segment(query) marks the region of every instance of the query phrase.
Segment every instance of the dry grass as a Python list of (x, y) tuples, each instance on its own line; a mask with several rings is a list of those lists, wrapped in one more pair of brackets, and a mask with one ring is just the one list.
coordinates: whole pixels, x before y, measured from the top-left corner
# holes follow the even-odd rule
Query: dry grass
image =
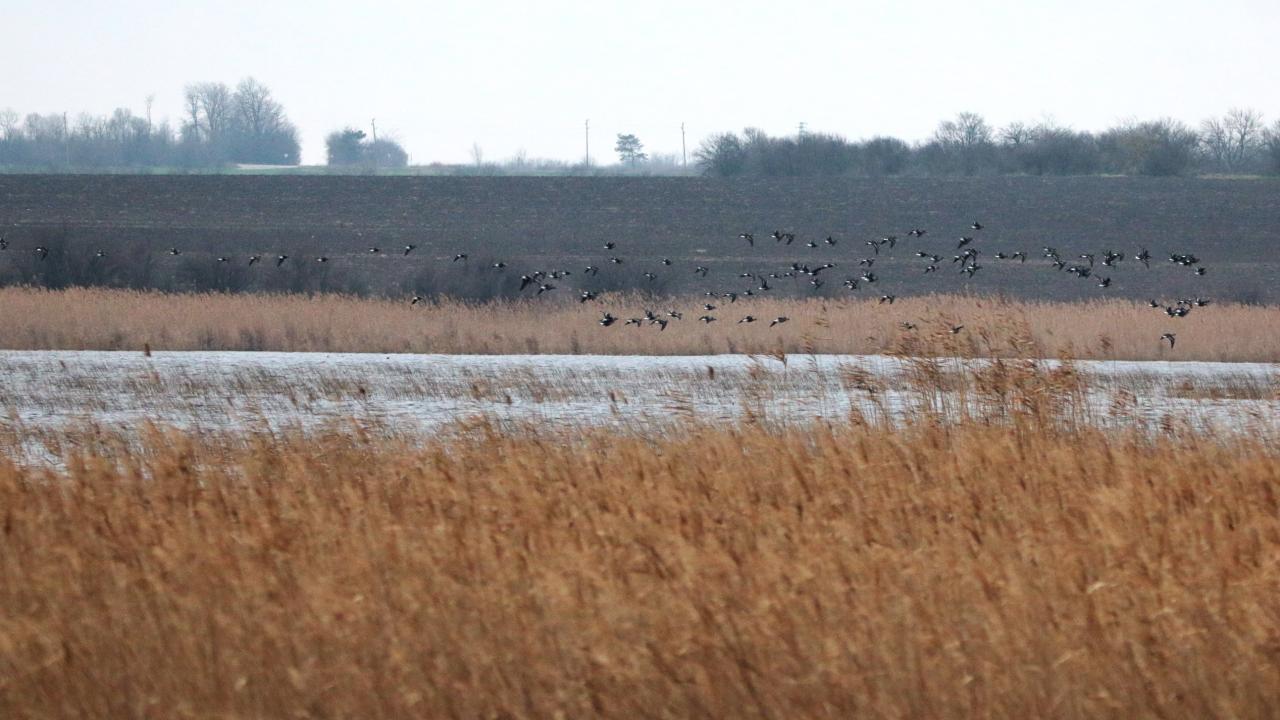
[(1280, 454), (1259, 440), (1172, 434), (1161, 439), (1040, 422), (1033, 413), (1007, 423), (915, 424), (897, 429), (862, 423), (797, 431), (688, 427), (659, 441), (600, 433), (577, 438), (497, 433), (483, 426), (423, 444), (340, 431), (323, 437), (253, 434), (221, 439), (157, 432), (140, 452), (114, 452), (106, 443), (71, 458), (65, 472), (38, 472), (0, 463), (0, 717), (1065, 717), (1271, 717), (1280, 694)]
[[(23, 288), (0, 288), (0, 347), (13, 349), (152, 349), (476, 353), (694, 354), (804, 352), (831, 353), (911, 352), (919, 346), (938, 347), (961, 355), (1046, 356), (1068, 355), (1079, 358), (1251, 361), (1280, 362), (1280, 309), (1216, 303), (1177, 320), (1141, 303), (1120, 300), (1079, 303), (1036, 302), (953, 296), (908, 297), (883, 306), (874, 299), (806, 300), (744, 299), (730, 305), (716, 299), (718, 323), (698, 323), (703, 298), (649, 299), (616, 296), (585, 304), (551, 300), (482, 304), (448, 302), (411, 307), (408, 302), (329, 296), (184, 294), (88, 289), (53, 291)], [(600, 328), (595, 322), (604, 309), (624, 319), (641, 315), (646, 306), (660, 314), (675, 308), (686, 315), (660, 332), (655, 326)], [(1177, 332), (1177, 348), (1171, 351), (1158, 340), (1163, 332)], [(782, 314), (791, 322), (769, 329), (767, 321)], [(749, 313), (763, 321), (747, 325), (735, 322)], [(946, 331), (952, 324), (966, 327), (952, 339)], [(901, 328), (903, 321), (918, 325), (914, 331)]]

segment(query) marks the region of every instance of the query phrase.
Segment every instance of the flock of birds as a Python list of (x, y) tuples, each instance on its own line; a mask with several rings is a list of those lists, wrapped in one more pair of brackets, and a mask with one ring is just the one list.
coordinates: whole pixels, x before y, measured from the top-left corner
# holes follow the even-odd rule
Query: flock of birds
[[(772, 272), (743, 272), (736, 277), (750, 286), (740, 290), (719, 291), (707, 290), (698, 321), (709, 324), (720, 319), (713, 312), (725, 310), (739, 299), (760, 295), (775, 290), (770, 281), (806, 279), (812, 291), (823, 287), (838, 266), (834, 261), (817, 264), (795, 262)], [(954, 247), (915, 250), (914, 255), (922, 264), (922, 274), (931, 275), (948, 266), (971, 279), (984, 268), (979, 236), (985, 225), (975, 220), (955, 241)], [(1045, 246), (1040, 253), (1053, 270), (1094, 282), (1098, 288), (1107, 289), (1113, 284), (1107, 270), (1129, 260), (1126, 253), (1110, 249), (1095, 253), (1081, 253), (1070, 259), (1053, 246)], [(874, 287), (880, 280), (875, 262), (894, 253), (901, 239), (894, 234), (862, 242), (867, 255), (858, 261), (854, 272), (843, 277), (841, 285), (851, 292)], [(519, 290), (541, 296), (560, 289), (554, 283), (574, 274), (569, 270), (533, 270), (521, 275)], [(1209, 298), (1181, 298), (1169, 305), (1150, 299), (1147, 304), (1170, 318), (1183, 318), (1210, 303)], [(622, 325), (639, 327), (647, 325), (665, 330), (670, 322), (684, 320), (685, 313), (672, 309), (661, 315), (645, 308), (642, 315), (625, 319)], [(1199, 277), (1208, 272), (1197, 256), (1188, 253), (1171, 253), (1167, 260)], [(989, 257), (997, 261), (1027, 263), (1028, 253), (1020, 250), (1013, 252), (995, 251)], [(775, 229), (768, 237), (780, 246), (787, 247), (798, 241), (795, 233)], [(802, 246), (812, 249), (837, 246), (840, 241), (831, 234), (820, 242), (809, 239)], [(1143, 246), (1130, 259), (1148, 269), (1154, 256)], [(622, 320), (605, 310), (597, 322), (601, 327), (610, 327)], [(907, 240), (922, 241), (929, 232), (923, 228), (913, 228), (904, 234)], [(597, 299), (597, 291), (578, 290), (577, 301), (584, 303)], [(742, 232), (736, 237), (754, 249), (757, 240), (752, 232)], [(49, 248), (40, 245), (31, 249), (41, 262), (49, 256)], [(765, 322), (748, 313), (735, 321), (738, 325)], [(1176, 333), (1166, 332), (1159, 337), (1172, 349), (1176, 343)], [(582, 276), (598, 276), (601, 267), (588, 264), (582, 271)], [(693, 268), (692, 273), (706, 279), (712, 270), (699, 264)], [(292, 257), (282, 253), (269, 258), (280, 268)], [(628, 261), (613, 253), (604, 262), (619, 267)], [(409, 243), (394, 252), (407, 257), (419, 247)], [(489, 270), (503, 273), (508, 265), (500, 260), (490, 263)], [(466, 263), (470, 258), (464, 251), (452, 255), (452, 263)], [(264, 261), (263, 254), (247, 255), (248, 267)], [(892, 304), (896, 298), (894, 294), (879, 294), (879, 304)], [(770, 328), (789, 322), (785, 315), (767, 321)], [(648, 269), (640, 275), (651, 284), (659, 275)], [(391, 254), (376, 246), (368, 247), (368, 255)], [(617, 251), (617, 242), (604, 242), (604, 251)], [(7, 251), (11, 243), (0, 235), (0, 251)], [(166, 254), (177, 257), (183, 253), (178, 247), (170, 247)], [(963, 332), (963, 324), (948, 326), (951, 334)], [(314, 263), (329, 263), (329, 256), (314, 256)], [(424, 297), (416, 295), (410, 299), (411, 306), (424, 302)], [(659, 262), (662, 267), (673, 266), (673, 260), (663, 257)], [(217, 263), (232, 263), (230, 256), (217, 256)], [(903, 330), (915, 330), (915, 323), (902, 322)], [(105, 250), (96, 250), (94, 259), (106, 258)], [(950, 262), (944, 265), (945, 253), (951, 253)]]

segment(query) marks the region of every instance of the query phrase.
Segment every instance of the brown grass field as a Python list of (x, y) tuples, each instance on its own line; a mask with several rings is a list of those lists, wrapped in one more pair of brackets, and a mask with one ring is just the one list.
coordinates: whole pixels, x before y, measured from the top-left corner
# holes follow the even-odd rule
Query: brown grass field
[(1081, 718), (1274, 717), (1280, 682), (1280, 450), (1250, 435), (1206, 437), (1172, 427), (1161, 435), (1098, 429), (1054, 418), (1074, 389), (1069, 375), (1016, 380), (1008, 418), (943, 424), (926, 417), (894, 427), (863, 421), (800, 430), (691, 426), (657, 437), (499, 432), (482, 424), (416, 443), (341, 428), (321, 435), (154, 433), (139, 451), (123, 451), (103, 436), (80, 436), (63, 469), (35, 470), (0, 461), (0, 717), (442, 717)]
[[(802, 352), (845, 353), (917, 352), (936, 345), (961, 355), (1236, 361), (1280, 362), (1280, 310), (1275, 307), (1215, 303), (1177, 319), (1134, 301), (1050, 302), (945, 295), (904, 298), (890, 305), (867, 296), (845, 300), (743, 299), (731, 304), (715, 298), (717, 323), (699, 323), (704, 297), (648, 298), (609, 295), (583, 305), (567, 298), (477, 304), (447, 301), (421, 304), (333, 295), (168, 294), (156, 292), (94, 289), (46, 290), (13, 287), (0, 289), (0, 348), (13, 349), (188, 350), (250, 350), (438, 353), (693, 354)], [(641, 316), (647, 307), (662, 316), (672, 308), (684, 313), (684, 320), (671, 320), (664, 332), (652, 326), (624, 327), (626, 318)], [(606, 309), (621, 319), (611, 328), (598, 327), (597, 320)], [(1159, 340), (1164, 332), (1176, 332), (1177, 346), (1172, 351)], [(770, 329), (769, 320), (786, 315), (791, 321)], [(760, 321), (749, 325), (736, 322), (749, 313)], [(948, 326), (964, 325), (962, 333), (949, 338)], [(903, 321), (917, 325), (913, 331), (901, 328)]]
[(1273, 717), (1280, 695), (1280, 454), (1271, 434), (1247, 432), (1208, 434), (1168, 421), (1159, 432), (1095, 428), (1078, 410), (1086, 381), (1070, 370), (1012, 364), (975, 377), (975, 388), (1006, 403), (947, 423), (923, 410), (904, 422), (852, 417), (846, 423), (782, 429), (746, 422), (735, 426), (678, 425), (660, 433), (505, 431), (479, 421), (422, 439), (350, 425), (312, 433), (151, 431), (139, 448), (98, 427), (67, 431), (63, 466), (34, 468), (0, 457), (0, 717), (621, 717), (1062, 717)]

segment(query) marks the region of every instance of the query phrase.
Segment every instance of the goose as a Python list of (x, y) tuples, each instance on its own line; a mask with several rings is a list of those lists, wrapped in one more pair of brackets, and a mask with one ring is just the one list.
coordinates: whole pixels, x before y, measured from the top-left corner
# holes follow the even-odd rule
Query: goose
[(893, 304), (896, 298), (894, 295), (886, 294), (879, 298), (878, 304), (886, 304), (884, 303)]
[(908, 321), (904, 321), (899, 324), (901, 328), (908, 331), (913, 330), (917, 328), (916, 324)]
[(545, 292), (549, 292), (557, 288), (556, 286), (549, 284), (540, 284), (538, 290), (537, 295), (540, 295)]
[(468, 255), (465, 253), (458, 253), (453, 257), (452, 262), (465, 261), (468, 259)]
[(697, 318), (705, 324), (709, 324), (712, 322), (716, 321), (716, 317), (708, 315), (704, 315)]
[(104, 250), (99, 249), (96, 252), (94, 257), (99, 259), (107, 257), (107, 255)]
[(408, 256), (413, 250), (417, 248), (417, 246), (413, 244), (408, 244), (404, 246), (403, 251), (404, 256)]
[(756, 321), (755, 317), (751, 315), (747, 315), (738, 321), (738, 324), (748, 323), (752, 323)]
[(506, 268), (505, 262), (499, 261), (491, 264), (492, 269), (500, 271)]
[(964, 236), (960, 237), (957, 245), (957, 249), (964, 247), (969, 244), (973, 242), (974, 238), (972, 237)]
[(589, 291), (585, 290), (581, 292), (579, 298), (579, 302), (584, 303), (588, 301), (596, 299), (596, 294)]
[(843, 282), (843, 286), (847, 288), (852, 291), (857, 290), (859, 286), (858, 280), (853, 278), (848, 278)]
[(624, 322), (624, 326), (634, 326), (638, 327), (642, 324), (643, 320), (642, 318), (631, 318)]
[(411, 306), (418, 304), (424, 300), (421, 296), (416, 295), (412, 297), (410, 302)]
[(598, 267), (589, 265), (584, 268), (584, 274), (588, 274), (594, 276), (598, 275), (599, 269)]
[(1176, 342), (1176, 334), (1171, 332), (1167, 332), (1162, 334), (1160, 338), (1161, 341), (1168, 341), (1170, 349), (1171, 351), (1173, 349)]
[(221, 263), (225, 263), (229, 262), (229, 258), (225, 256), (220, 256), (217, 258), (217, 262)]
[(979, 222), (975, 221), (969, 226), (973, 230), (981, 230), (985, 227)]
[(716, 305), (709, 303), (705, 303), (703, 306), (704, 311), (714, 311), (717, 307)]
[(964, 325), (958, 325), (949, 327), (949, 332), (954, 335), (957, 334), (964, 329)]
[(1143, 263), (1145, 267), (1149, 268), (1149, 262), (1151, 258), (1151, 253), (1144, 247), (1140, 249), (1139, 253), (1135, 254), (1134, 259)]
[(835, 246), (838, 241), (832, 236), (828, 236), (824, 242), (829, 246)]
[(1090, 267), (1094, 266), (1095, 259), (1095, 255), (1091, 253), (1083, 253), (1079, 255), (1079, 259), (1084, 259), (1088, 260)]
[(655, 281), (657, 276), (651, 272), (647, 271), (642, 274), (649, 282)]
[(663, 257), (660, 261), (662, 265), (667, 266), (668, 266), (672, 265), (672, 261), (668, 258)]
[(908, 235), (913, 237), (920, 238), (924, 236), (927, 232), (927, 231), (923, 229), (915, 228), (908, 232)]
[(875, 283), (878, 279), (877, 275), (873, 272), (868, 271), (861, 274), (861, 279), (868, 283)]
[(881, 244), (887, 244), (891, 249), (895, 248), (897, 240), (897, 236), (892, 235), (884, 237), (881, 241)]
[(321, 263), (327, 263), (330, 259), (326, 256), (319, 256), (317, 257), (316, 258), (316, 262)]
[(735, 302), (737, 298), (737, 294), (733, 292), (727, 292), (720, 297), (728, 298), (731, 304)]
[(382, 252), (380, 248), (376, 247), (370, 247), (367, 251), (371, 254), (379, 254)]
[(276, 267), (280, 267), (290, 256), (283, 254), (279, 254), (276, 259)]
[(38, 256), (41, 261), (45, 260), (49, 253), (49, 249), (43, 246), (39, 246), (34, 249), (34, 253)]
[(177, 256), (181, 254), (181, 251), (175, 247), (168, 249), (168, 254), (172, 256)]
[(815, 277), (815, 278), (811, 279), (810, 283), (814, 290), (818, 289), (826, 282), (822, 280)]
[(616, 247), (616, 243), (612, 241), (608, 241), (603, 244), (604, 249), (608, 250), (612, 250)]
[(251, 255), (248, 261), (248, 265), (251, 266), (255, 263), (261, 260), (261, 255)]
[(612, 264), (618, 265), (623, 264), (623, 259), (616, 257), (611, 257), (608, 261)]
[(874, 265), (876, 258), (865, 258), (860, 260), (858, 264), (861, 267), (871, 267)]
[(764, 292), (770, 291), (772, 289), (764, 278), (760, 280), (760, 284), (757, 289)]
[(1206, 268), (1202, 267), (1197, 267), (1193, 273), (1198, 276), (1202, 276), (1206, 274)]
[(683, 314), (673, 309), (667, 312), (667, 317), (679, 320), (683, 320)]
[(930, 264), (922, 271), (926, 274), (933, 272), (937, 272), (938, 268), (936, 264)]
[(698, 266), (693, 270), (694, 274), (698, 274), (702, 276), (702, 277), (706, 277), (709, 271), (707, 267), (702, 266)]
[(615, 323), (617, 319), (616, 317), (607, 312), (603, 312), (598, 324), (604, 327), (608, 327)]
[(778, 316), (771, 322), (769, 327), (773, 327), (780, 324), (787, 322), (789, 318), (785, 316)]
[(738, 238), (745, 240), (750, 244), (748, 245), (754, 246), (754, 238), (753, 234), (744, 232), (738, 235)]
[(1206, 298), (1196, 298), (1194, 302), (1195, 306), (1200, 307), (1204, 307), (1210, 304), (1211, 300)]
[(1111, 279), (1108, 277), (1103, 277), (1097, 283), (1098, 287), (1103, 288), (1108, 288), (1111, 284)]
[(652, 311), (647, 308), (644, 312), (644, 319), (651, 323), (655, 322), (658, 318), (656, 314)]
[(878, 255), (880, 247), (879, 243), (872, 240), (864, 241), (864, 245), (871, 247), (874, 251), (876, 255)]
[(1026, 252), (1021, 251), (1011, 253), (1010, 258), (1013, 259), (1018, 259), (1021, 263), (1025, 263), (1027, 258)]
[(962, 268), (960, 272), (967, 274), (971, 279), (974, 274), (982, 268), (982, 266), (975, 264), (971, 264)]
[(1155, 309), (1159, 309), (1161, 306), (1159, 302), (1158, 303), (1155, 299), (1151, 299), (1147, 302), (1149, 307)]
[(7, 250), (9, 243), (4, 236), (0, 236), (0, 250)]
[(660, 332), (666, 330), (668, 323), (668, 321), (664, 319), (657, 319), (650, 323), (652, 325), (656, 324), (660, 327)]
[(811, 240), (806, 243), (806, 247), (813, 249), (818, 247), (817, 243)]
[(523, 291), (526, 287), (535, 282), (534, 278), (527, 274), (521, 276), (521, 284), (519, 290)]

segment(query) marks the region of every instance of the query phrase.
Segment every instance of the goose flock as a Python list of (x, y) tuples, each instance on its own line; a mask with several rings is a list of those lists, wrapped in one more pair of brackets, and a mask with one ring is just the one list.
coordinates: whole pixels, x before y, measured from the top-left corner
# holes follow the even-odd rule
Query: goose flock
[[(936, 240), (925, 228), (913, 227), (902, 236), (890, 235), (861, 241), (864, 253), (838, 283), (850, 293), (873, 288), (882, 280), (875, 264), (896, 255), (900, 242), (908, 241), (912, 249), (908, 250), (919, 263), (918, 272), (925, 277), (950, 270), (972, 278), (987, 269), (984, 256), (999, 263), (1028, 263), (1028, 251), (984, 253), (981, 240), (985, 224), (975, 220), (949, 240)], [(763, 295), (774, 290), (774, 284), (785, 280), (806, 282), (811, 292), (820, 289), (838, 272), (839, 262), (795, 262), (767, 271), (737, 273), (735, 286), (704, 290), (706, 301), (697, 320), (707, 325), (720, 319), (713, 312), (724, 312), (739, 299)], [(1112, 286), (1111, 273), (1127, 262), (1149, 271), (1154, 255), (1143, 246), (1131, 254), (1112, 249), (1069, 255), (1052, 246), (1043, 246), (1040, 253), (1047, 271), (1068, 275), (1106, 290)], [(541, 297), (561, 289), (555, 284), (575, 274), (570, 269), (530, 270), (520, 275), (519, 291)], [(1151, 298), (1147, 305), (1170, 318), (1186, 318), (1194, 309), (1209, 306), (1209, 298), (1195, 297), (1163, 302)], [(640, 316), (625, 318), (622, 326), (667, 328), (671, 322), (683, 321), (685, 313), (672, 309), (661, 316), (646, 308)], [(1208, 270), (1194, 253), (1170, 253), (1167, 261), (1194, 276), (1203, 277)], [(652, 285), (675, 262), (664, 256), (654, 268), (640, 270), (641, 287)], [(780, 247), (790, 247), (801, 238), (796, 232), (776, 229), (766, 237)], [(807, 239), (798, 247), (835, 249), (842, 241), (832, 234), (821, 240)], [(618, 241), (604, 241), (602, 248), (610, 253), (605, 262), (616, 267), (630, 262), (617, 253)], [(580, 304), (597, 300), (599, 292), (584, 288), (577, 291)], [(611, 328), (621, 319), (605, 311), (598, 320), (600, 327)], [(743, 231), (735, 236), (750, 248), (756, 248), (756, 233)], [(50, 249), (40, 244), (29, 249), (40, 262), (49, 258)], [(707, 280), (712, 275), (710, 267), (695, 264), (691, 273)], [(1158, 339), (1172, 350), (1176, 342), (1176, 333), (1164, 332)], [(599, 265), (589, 264), (581, 272), (582, 278), (597, 277), (600, 271)], [(447, 258), (452, 263), (467, 264), (469, 253), (459, 252)], [(508, 264), (498, 259), (488, 265), (492, 272), (505, 273)], [(292, 257), (284, 253), (274, 254), (274, 267), (281, 268)], [(896, 295), (881, 292), (877, 304), (894, 304)], [(754, 324), (758, 319), (748, 313), (736, 319), (736, 324)], [(249, 268), (262, 261), (261, 253), (245, 256)], [(398, 254), (407, 258), (419, 245), (405, 244)], [(780, 316), (767, 321), (771, 329), (789, 321), (787, 317)], [(165, 253), (173, 258), (183, 255), (183, 249), (171, 246)], [(11, 241), (0, 235), (0, 251), (9, 251)], [(386, 254), (381, 247), (373, 246), (366, 252), (377, 257)], [(908, 331), (916, 329), (916, 323), (902, 322), (899, 326)], [(96, 261), (108, 256), (101, 248), (92, 255)], [(415, 295), (409, 301), (412, 306), (424, 302), (424, 297)], [(963, 325), (949, 326), (950, 334), (963, 332)], [(313, 262), (329, 263), (329, 256), (314, 256)], [(232, 263), (230, 256), (217, 256), (217, 263)]]

